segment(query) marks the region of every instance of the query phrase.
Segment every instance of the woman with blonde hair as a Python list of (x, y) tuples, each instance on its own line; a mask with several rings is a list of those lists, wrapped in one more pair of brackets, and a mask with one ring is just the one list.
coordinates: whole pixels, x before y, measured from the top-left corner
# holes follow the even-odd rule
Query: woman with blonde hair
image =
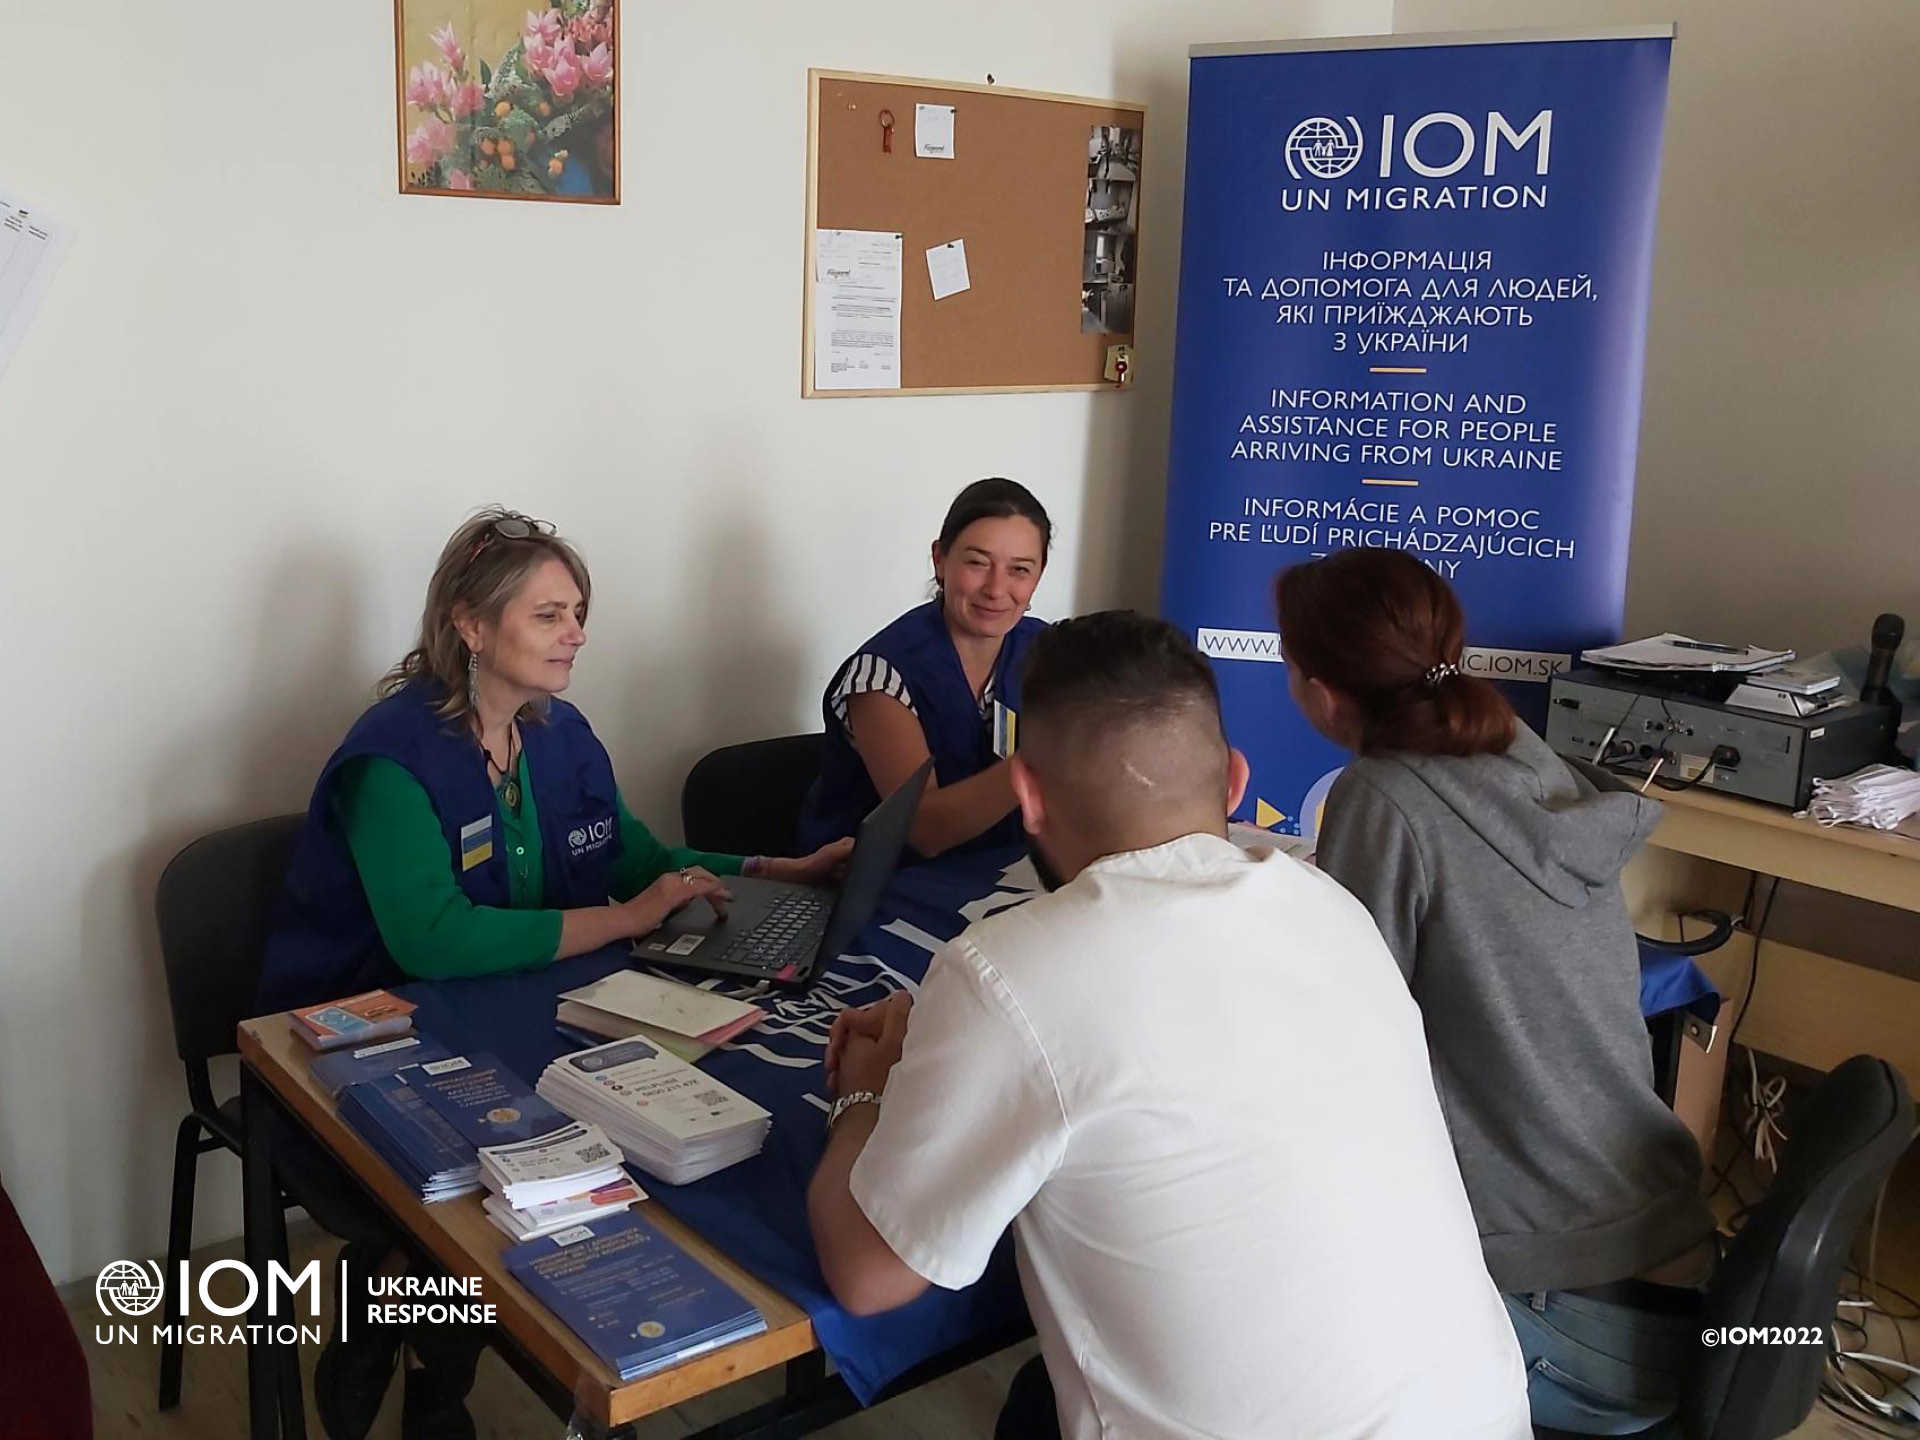
[[(828, 882), (852, 842), (826, 845), (804, 859), (723, 856), (663, 845), (631, 814), (620, 794), (608, 754), (578, 710), (562, 699), (584, 640), (592, 582), (582, 558), (550, 525), (499, 507), (471, 517), (446, 543), (429, 585), (418, 644), (383, 680), (379, 700), (360, 716), (320, 773), (265, 960), (258, 1006), (264, 1014), (405, 981), (477, 976), (539, 967), (643, 935), (695, 899), (725, 908), (724, 876), (744, 873), (803, 883)], [(463, 1404), (483, 1337), (453, 1326), (402, 1334), (397, 1326), (362, 1324), (322, 1354), (315, 1399), (332, 1440), (357, 1440), (372, 1425), (404, 1339), (423, 1366), (409, 1370), (402, 1433), (410, 1440), (465, 1440), (474, 1430)], [(387, 1246), (366, 1242), (348, 1247), (349, 1272), (362, 1287), (372, 1272), (400, 1262)]]
[(482, 975), (536, 967), (643, 935), (696, 898), (725, 905), (724, 876), (745, 873), (804, 883), (826, 882), (848, 847), (828, 845), (803, 859), (727, 856), (665, 846), (626, 808), (606, 752), (577, 708), (561, 700), (586, 637), (591, 580), (578, 552), (544, 523), (495, 507), (468, 520), (446, 544), (429, 587), (419, 642), (381, 684), (383, 697), (360, 717), (320, 774), (267, 960), (260, 1003), (271, 1010), (316, 1002), (408, 979)]

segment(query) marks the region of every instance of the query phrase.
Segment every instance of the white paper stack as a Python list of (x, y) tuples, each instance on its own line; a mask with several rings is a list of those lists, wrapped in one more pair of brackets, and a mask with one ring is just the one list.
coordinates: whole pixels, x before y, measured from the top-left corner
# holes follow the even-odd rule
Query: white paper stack
[(689, 1183), (759, 1153), (771, 1124), (770, 1113), (737, 1092), (649, 1042), (635, 1037), (563, 1056), (548, 1066), (535, 1090), (552, 1105), (579, 1120), (601, 1127), (632, 1163), (650, 1175), (671, 1184)]
[(482, 1203), (493, 1223), (516, 1239), (526, 1239), (622, 1209), (645, 1195), (622, 1168), (619, 1149), (598, 1126), (576, 1123), (529, 1140), (479, 1149), (480, 1178), (490, 1193)]
[(1815, 779), (1809, 814), (1822, 825), (1857, 824), (1888, 831), (1898, 829), (1906, 818), (1920, 812), (1920, 773), (1885, 765), (1872, 765), (1839, 779)]
[(1796, 658), (1793, 650), (1773, 650), (1755, 646), (1734, 647), (1713, 642), (1701, 642), (1668, 631), (1645, 639), (1607, 647), (1590, 648), (1581, 653), (1585, 663), (1610, 668), (1644, 672), (1687, 673), (1757, 673), (1777, 669)]
[(645, 1193), (632, 1178), (622, 1173), (620, 1179), (594, 1189), (547, 1202), (516, 1208), (496, 1192), (489, 1192), (483, 1200), (483, 1207), (492, 1223), (516, 1240), (526, 1240), (553, 1233), (626, 1209), (636, 1201), (646, 1198)]

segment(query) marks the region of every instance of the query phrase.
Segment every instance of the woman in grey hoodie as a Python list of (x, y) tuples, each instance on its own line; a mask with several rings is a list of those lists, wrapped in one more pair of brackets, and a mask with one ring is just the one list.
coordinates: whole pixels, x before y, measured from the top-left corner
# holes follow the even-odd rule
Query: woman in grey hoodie
[(1650, 1045), (1640, 1010), (1637, 945), (1620, 889), (1619, 872), (1656, 823), (1660, 808), (1603, 773), (1564, 761), (1522, 723), (1496, 688), (1461, 671), (1464, 618), (1450, 587), (1424, 563), (1400, 551), (1354, 548), (1282, 572), (1275, 589), (1290, 694), (1317, 731), (1357, 755), (1328, 794), (1316, 860), (1369, 907), (1423, 1012), (1435, 1082), (1494, 1280), (1504, 1293), (1526, 1357), (1535, 1423), (1584, 1433), (1629, 1434), (1671, 1414), (1699, 1322), (1689, 1318), (1711, 1259), (1712, 1218), (1701, 1197), (1701, 1156), (1690, 1133), (1654, 1091)]

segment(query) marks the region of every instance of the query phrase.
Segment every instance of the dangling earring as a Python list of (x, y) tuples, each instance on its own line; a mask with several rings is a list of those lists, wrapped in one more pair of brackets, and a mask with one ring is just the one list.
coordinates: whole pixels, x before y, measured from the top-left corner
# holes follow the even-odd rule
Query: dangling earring
[(478, 667), (477, 654), (470, 651), (467, 669), (467, 685), (470, 708), (476, 716), (480, 710), (478, 683)]

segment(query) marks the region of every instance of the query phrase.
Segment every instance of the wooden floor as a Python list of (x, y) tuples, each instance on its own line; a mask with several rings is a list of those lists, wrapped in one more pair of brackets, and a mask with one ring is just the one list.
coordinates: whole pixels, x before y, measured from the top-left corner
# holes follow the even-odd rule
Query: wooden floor
[[(69, 1287), (67, 1306), (89, 1356), (97, 1440), (160, 1436), (189, 1440), (246, 1440), (245, 1348), (205, 1345), (188, 1349), (181, 1405), (163, 1416), (156, 1409), (158, 1350), (146, 1343), (137, 1347), (98, 1343), (95, 1326), (104, 1323), (89, 1286)], [(1012, 1374), (1035, 1351), (1029, 1342), (818, 1433), (840, 1440), (988, 1440)], [(504, 1363), (488, 1351), (468, 1404), (483, 1440), (560, 1439), (565, 1429)], [(667, 1411), (636, 1427), (639, 1440), (674, 1440), (776, 1396), (780, 1382), (777, 1371)], [(1864, 1440), (1873, 1433), (1818, 1408), (1791, 1440)], [(317, 1257), (329, 1263), (339, 1243), (310, 1225), (299, 1224), (289, 1236), (297, 1265)], [(398, 1440), (401, 1385), (396, 1379), (371, 1440)], [(311, 1404), (311, 1378), (319, 1347), (304, 1347), (301, 1363), (307, 1384), (309, 1437), (318, 1440), (324, 1435)], [(240, 1256), (237, 1241), (197, 1251), (195, 1267), (217, 1258)], [(1877, 1332), (1873, 1342), (1899, 1354), (1892, 1336)], [(1907, 1327), (1920, 1339), (1920, 1326)]]

